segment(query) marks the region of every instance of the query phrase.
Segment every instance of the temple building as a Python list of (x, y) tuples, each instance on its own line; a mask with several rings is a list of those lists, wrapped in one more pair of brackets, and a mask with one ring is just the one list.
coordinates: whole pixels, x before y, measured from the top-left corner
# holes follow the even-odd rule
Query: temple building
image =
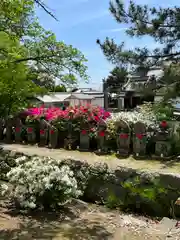
[(138, 105), (142, 104), (144, 102), (154, 102), (154, 96), (155, 98), (154, 92), (153, 90), (157, 88), (157, 87), (161, 85), (159, 81), (163, 75), (163, 71), (161, 67), (154, 67), (147, 71), (144, 70), (138, 71), (133, 74), (127, 76), (127, 80), (126, 82), (122, 87), (120, 92), (118, 96), (118, 110), (129, 110), (134, 108)]

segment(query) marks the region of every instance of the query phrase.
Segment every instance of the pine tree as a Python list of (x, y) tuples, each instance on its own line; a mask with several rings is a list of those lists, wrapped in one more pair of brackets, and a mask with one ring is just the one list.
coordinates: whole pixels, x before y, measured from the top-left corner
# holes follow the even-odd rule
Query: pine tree
[(109, 92), (116, 93), (118, 93), (121, 89), (123, 84), (125, 83), (127, 75), (128, 75), (128, 73), (125, 67), (115, 67), (110, 73), (108, 77), (106, 79), (107, 86), (109, 90)]
[(164, 70), (165, 74), (162, 80), (166, 86), (172, 83), (173, 89), (170, 94), (167, 87), (168, 97), (166, 94), (166, 98), (178, 96), (180, 93), (180, 74), (178, 70), (179, 66), (180, 56), (179, 41), (180, 43), (180, 8), (176, 7), (171, 8), (153, 7), (148, 7), (148, 5), (142, 5), (136, 4), (132, 1), (128, 2), (130, 3), (127, 9), (125, 5), (121, 0), (115, 0), (110, 2), (110, 11), (117, 22), (121, 24), (127, 24), (128, 28), (126, 32), (128, 36), (140, 38), (144, 36), (150, 36), (154, 41), (162, 46), (151, 50), (145, 47), (140, 48), (136, 48), (132, 50), (125, 49), (125, 43), (123, 42), (119, 45), (115, 43), (113, 39), (106, 38), (103, 44), (98, 38), (97, 42), (100, 46), (104, 54), (108, 60), (115, 64), (131, 64), (132, 67), (137, 67), (139, 66), (147, 68), (158, 65), (162, 66), (165, 62), (167, 63)]

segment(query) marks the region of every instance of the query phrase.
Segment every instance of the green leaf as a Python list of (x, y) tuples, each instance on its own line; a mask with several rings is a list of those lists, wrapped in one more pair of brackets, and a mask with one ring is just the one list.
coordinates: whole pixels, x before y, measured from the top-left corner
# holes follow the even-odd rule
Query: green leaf
[(30, 98), (45, 94), (47, 90), (51, 91), (54, 90), (56, 81), (65, 86), (71, 85), (76, 85), (79, 79), (88, 80), (87, 71), (86, 60), (83, 54), (79, 50), (56, 39), (56, 36), (50, 31), (46, 31), (39, 23), (34, 11), (34, 0), (28, 0), (24, 1), (18, 0), (2, 0), (0, 3), (0, 40), (0, 115), (5, 116), (16, 113), (27, 106)]

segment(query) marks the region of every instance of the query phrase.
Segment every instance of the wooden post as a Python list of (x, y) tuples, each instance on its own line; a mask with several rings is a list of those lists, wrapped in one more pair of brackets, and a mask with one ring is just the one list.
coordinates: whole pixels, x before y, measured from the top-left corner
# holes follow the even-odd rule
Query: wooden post
[(105, 79), (103, 79), (103, 85), (104, 99), (104, 109), (107, 110), (108, 108), (108, 91), (107, 84)]
[(101, 120), (101, 121), (98, 125), (98, 130), (97, 128), (98, 133), (97, 136), (98, 148), (99, 152), (103, 152), (101, 151), (105, 152), (107, 150), (106, 147), (107, 149), (106, 144), (106, 132), (107, 126), (105, 122), (106, 121)]
[(28, 125), (26, 129), (27, 133), (27, 137), (28, 143), (32, 144), (36, 142), (36, 133), (34, 125)]
[(3, 140), (3, 134), (4, 124), (2, 123), (4, 123), (3, 119), (0, 119), (0, 140)]
[(80, 150), (84, 151), (88, 151), (89, 149), (90, 142), (89, 135), (89, 131), (86, 129), (82, 129), (80, 133)]
[(67, 136), (64, 141), (64, 145), (65, 149), (69, 149), (68, 150), (72, 149), (73, 142), (74, 140), (74, 136), (72, 136), (73, 128), (72, 130), (73, 125), (72, 127), (72, 121), (74, 112), (72, 109), (69, 114), (70, 116), (70, 120), (69, 118), (67, 129), (68, 131)]
[(13, 137), (12, 130), (12, 119), (10, 118), (11, 119), (7, 119), (6, 122), (6, 141), (7, 143), (11, 143), (12, 141), (12, 135)]
[(160, 130), (156, 132), (155, 138), (156, 142), (155, 149), (155, 155), (164, 158), (170, 157), (171, 149), (171, 145), (169, 141), (172, 135), (172, 131), (171, 127), (170, 127), (168, 122), (164, 121), (162, 121), (159, 125)]
[(117, 145), (118, 151), (120, 155), (125, 156), (129, 155), (130, 149), (130, 144), (131, 134), (129, 125), (125, 122), (125, 121), (121, 120), (117, 123), (116, 130), (117, 128)]
[(50, 147), (53, 148), (57, 148), (58, 144), (58, 129), (57, 129), (53, 126), (49, 128), (49, 139)]
[(134, 129), (133, 136), (133, 150), (134, 154), (138, 157), (139, 157), (143, 156), (142, 157), (146, 155), (146, 148), (147, 142), (146, 144), (147, 139), (146, 128), (145, 124), (141, 122), (138, 122), (134, 124), (134, 126), (133, 131)]
[(22, 123), (20, 118), (17, 118), (15, 121), (15, 142), (17, 143), (22, 142), (22, 130), (23, 128)]
[(40, 128), (39, 132), (40, 136), (40, 140), (39, 145), (42, 146), (46, 146), (48, 142), (48, 128), (47, 124), (43, 118), (41, 121), (40, 119)]

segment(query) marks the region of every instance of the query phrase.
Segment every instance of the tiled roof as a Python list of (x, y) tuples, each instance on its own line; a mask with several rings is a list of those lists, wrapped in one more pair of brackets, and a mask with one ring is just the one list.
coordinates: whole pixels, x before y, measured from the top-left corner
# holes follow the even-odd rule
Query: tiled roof
[(102, 94), (95, 94), (81, 93), (77, 93), (75, 92), (71, 93), (65, 92), (67, 93), (61, 92), (59, 93), (50, 93), (52, 94), (41, 96), (39, 96), (36, 98), (45, 103), (62, 102), (71, 98), (76, 98), (82, 100), (91, 100), (95, 98), (104, 97), (104, 96), (103, 92)]
[(82, 93), (85, 93), (83, 94), (96, 95), (100, 95), (104, 93), (101, 91), (87, 91)]
[(74, 98), (75, 96), (75, 98), (83, 100), (83, 99), (86, 100), (90, 100), (94, 98), (94, 96), (86, 94), (80, 93), (72, 93), (74, 94), (69, 94), (71, 95), (67, 97), (70, 98)]
[(144, 83), (145, 85), (146, 81), (134, 81), (128, 80), (128, 81), (123, 87), (123, 91), (136, 91), (140, 90), (144, 87)]
[(79, 88), (81, 89), (77, 89), (77, 90), (73, 92), (75, 93), (79, 93), (93, 95), (100, 95), (104, 93), (102, 91), (98, 91), (90, 88)]
[(155, 76), (157, 79), (162, 77), (164, 73), (165, 72), (161, 69), (151, 69), (153, 70), (149, 70), (147, 74), (147, 76), (150, 76), (155, 75)]
[(71, 95), (70, 93), (55, 93), (54, 96), (60, 100), (58, 101), (63, 101)]
[(41, 97), (39, 96), (36, 98), (45, 103), (61, 102), (63, 102), (66, 98), (70, 96), (71, 95), (67, 93), (61, 94), (57, 93), (53, 93), (49, 95), (45, 95)]

